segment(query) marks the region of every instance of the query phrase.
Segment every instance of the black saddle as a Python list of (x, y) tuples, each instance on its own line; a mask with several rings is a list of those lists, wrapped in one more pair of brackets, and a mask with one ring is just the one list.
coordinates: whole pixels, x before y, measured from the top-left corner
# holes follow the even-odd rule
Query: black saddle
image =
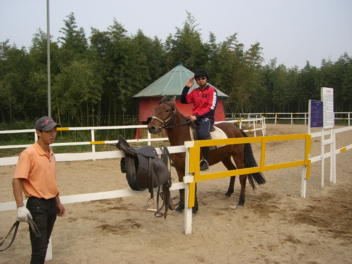
[[(121, 171), (126, 174), (126, 178), (131, 189), (137, 191), (143, 191), (148, 188), (152, 198), (154, 198), (154, 188), (159, 187), (157, 199), (159, 198), (160, 190), (160, 186), (163, 186), (163, 192), (162, 197), (164, 197), (165, 213), (158, 216), (166, 215), (169, 205), (170, 193), (169, 189), (171, 186), (171, 174), (168, 168), (169, 154), (166, 147), (162, 148), (162, 156), (160, 160), (154, 147), (148, 145), (140, 148), (132, 148), (126, 140), (126, 139), (119, 135), (119, 140), (116, 146), (125, 153), (125, 157), (121, 159)], [(159, 212), (163, 208), (157, 209), (156, 216), (161, 213)], [(158, 200), (157, 202), (157, 208), (158, 206)]]

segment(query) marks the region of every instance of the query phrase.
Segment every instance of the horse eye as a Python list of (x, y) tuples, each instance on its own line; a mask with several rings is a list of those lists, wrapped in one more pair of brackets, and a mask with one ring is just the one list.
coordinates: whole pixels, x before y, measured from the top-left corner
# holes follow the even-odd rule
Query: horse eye
[(164, 112), (169, 112), (171, 110), (168, 109)]

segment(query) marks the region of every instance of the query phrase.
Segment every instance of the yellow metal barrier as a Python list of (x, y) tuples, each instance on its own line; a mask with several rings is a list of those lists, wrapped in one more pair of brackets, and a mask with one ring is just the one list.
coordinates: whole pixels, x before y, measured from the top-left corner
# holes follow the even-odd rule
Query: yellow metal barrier
[[(208, 180), (228, 177), (261, 172), (292, 167), (307, 165), (306, 179), (309, 179), (310, 167), (311, 163), (309, 159), (309, 155), (311, 151), (311, 135), (307, 134), (297, 134), (295, 135), (265, 136), (259, 137), (250, 137), (226, 139), (206, 140), (194, 141), (194, 146), (189, 149), (189, 172), (194, 174), (194, 182), (190, 183), (189, 200), (188, 207), (194, 207), (195, 191), (195, 183), (198, 182)], [(260, 163), (259, 167), (255, 167), (210, 173), (200, 175), (200, 168), (199, 164), (200, 150), (201, 147), (222, 145), (247, 144), (245, 143), (261, 143), (261, 148)], [(299, 161), (289, 162), (270, 165), (265, 165), (266, 142), (292, 140), (300, 140), (305, 139), (304, 159)]]
[(105, 141), (91, 141), (90, 144), (93, 145), (105, 144)]

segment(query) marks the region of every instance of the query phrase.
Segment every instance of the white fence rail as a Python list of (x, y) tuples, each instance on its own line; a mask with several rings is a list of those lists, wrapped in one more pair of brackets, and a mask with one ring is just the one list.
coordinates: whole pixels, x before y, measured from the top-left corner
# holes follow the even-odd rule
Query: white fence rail
[[(263, 113), (241, 113), (237, 114), (227, 113), (225, 114), (226, 118), (233, 119), (238, 118), (243, 119), (241, 118), (248, 117), (246, 118), (265, 116), (266, 120), (274, 120), (276, 125), (278, 120), (290, 120), (292, 125), (294, 122), (294, 120), (304, 120), (304, 124), (307, 124), (309, 116), (308, 117), (308, 112), (298, 112), (288, 113), (290, 112), (283, 113), (279, 113), (275, 112), (271, 113), (265, 113), (267, 112)], [(338, 120), (346, 120), (348, 124), (348, 126), (351, 126), (352, 114), (352, 112), (336, 112), (335, 111), (334, 116), (335, 121)]]
[[(55, 154), (57, 161), (69, 161), (90, 160), (103, 159), (116, 158), (116, 151), (96, 151), (96, 145), (111, 144), (116, 144), (119, 140), (99, 141), (95, 141), (95, 132), (99, 130), (117, 130), (141, 128), (147, 128), (147, 125), (132, 125), (130, 126), (115, 126), (93, 127), (60, 128), (63, 132), (68, 131), (90, 131), (91, 140), (84, 142), (77, 142), (55, 143), (51, 145), (52, 147), (69, 146), (80, 146), (84, 145), (88, 146), (91, 145), (91, 152), (73, 153)], [(257, 131), (262, 131), (262, 135), (265, 135), (265, 118), (261, 117), (262, 118), (257, 118), (238, 120), (223, 121), (223, 122), (238, 123), (241, 130), (244, 122), (249, 123), (254, 127), (243, 131), (247, 132), (253, 132), (255, 137)], [(167, 141), (169, 138), (151, 138), (151, 135), (148, 130), (147, 139), (134, 139), (128, 140), (129, 143), (142, 142), (147, 142), (149, 146), (151, 142), (160, 141)], [(0, 131), (0, 134), (27, 133), (33, 133), (34, 137), (34, 142), (38, 139), (34, 129), (27, 129), (25, 130), (12, 130)], [(17, 164), (18, 156), (13, 157), (8, 157), (0, 158), (0, 166), (11, 165)], [(27, 144), (25, 145), (14, 145), (0, 146), (0, 149), (28, 148), (31, 144)], [(258, 123), (262, 123), (260, 127), (257, 127)], [(221, 123), (220, 121), (215, 123)]]

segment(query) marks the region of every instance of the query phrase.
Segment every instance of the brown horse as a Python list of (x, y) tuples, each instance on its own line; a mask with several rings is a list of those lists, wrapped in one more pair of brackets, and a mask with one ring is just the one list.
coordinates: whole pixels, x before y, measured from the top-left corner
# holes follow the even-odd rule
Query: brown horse
[[(155, 109), (155, 113), (148, 125), (148, 129), (150, 133), (155, 134), (159, 133), (162, 129), (166, 130), (171, 146), (175, 146), (184, 145), (184, 141), (191, 141), (190, 129), (189, 128), (190, 121), (185, 117), (176, 109), (175, 104), (176, 96), (170, 99), (169, 97), (164, 96), (159, 104)], [(209, 164), (213, 165), (221, 161), (229, 171), (237, 169), (231, 160), (232, 157), (238, 169), (254, 167), (258, 167), (253, 155), (251, 145), (249, 144), (241, 144), (229, 145), (210, 151), (209, 156)], [(241, 187), (241, 191), (237, 207), (243, 207), (245, 200), (245, 192), (246, 180), (247, 178), (254, 191), (256, 183), (260, 185), (265, 183), (265, 179), (261, 173), (252, 173), (254, 174), (243, 175), (239, 176)], [(231, 123), (220, 123), (215, 125), (224, 131), (228, 138), (238, 138), (247, 137), (247, 135), (241, 130)], [(175, 166), (180, 182), (183, 182), (183, 178), (185, 174), (185, 153), (177, 153), (175, 154), (171, 154), (171, 158)], [(231, 176), (229, 187), (224, 197), (230, 197), (234, 190), (235, 176)], [(180, 202), (178, 207), (176, 208), (176, 212), (182, 212), (184, 208), (184, 189), (180, 189)], [(198, 208), (197, 193), (195, 196), (195, 206), (191, 209), (194, 214), (197, 212)]]

